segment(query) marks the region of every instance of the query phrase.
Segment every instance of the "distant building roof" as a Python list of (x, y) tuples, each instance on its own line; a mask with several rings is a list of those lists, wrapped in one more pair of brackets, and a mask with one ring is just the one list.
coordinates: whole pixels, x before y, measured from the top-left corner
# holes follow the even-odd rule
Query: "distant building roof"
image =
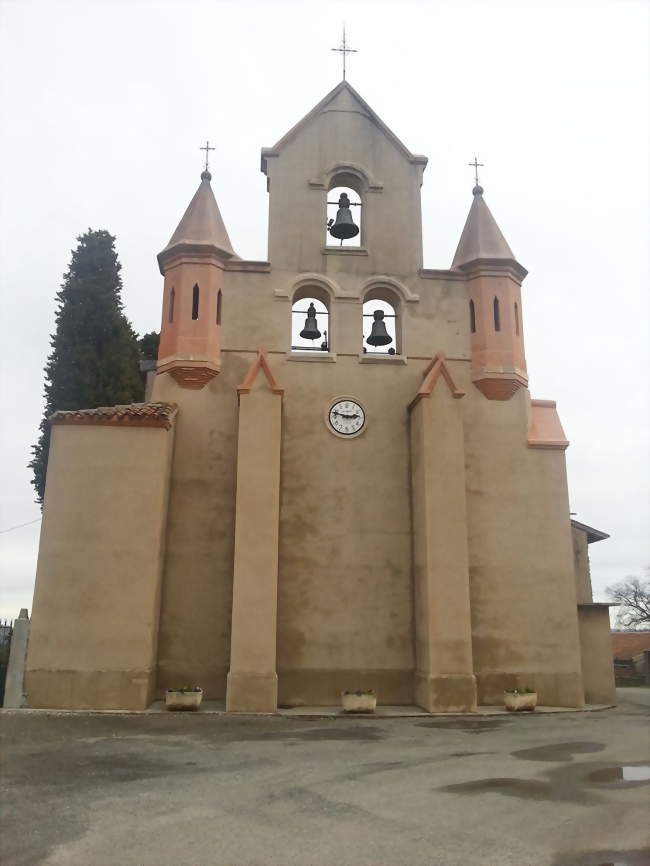
[(587, 535), (587, 543), (589, 544), (597, 541), (604, 540), (610, 537), (610, 535), (580, 522), (576, 520), (572, 519), (571, 522), (572, 527), (586, 533)]
[(650, 650), (650, 631), (642, 632), (612, 632), (612, 649), (614, 658), (621, 659), (630, 659), (646, 650)]

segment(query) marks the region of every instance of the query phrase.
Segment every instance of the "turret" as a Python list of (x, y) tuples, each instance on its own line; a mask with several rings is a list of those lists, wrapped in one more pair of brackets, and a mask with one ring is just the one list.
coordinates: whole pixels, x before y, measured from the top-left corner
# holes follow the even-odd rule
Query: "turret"
[(233, 249), (210, 184), (212, 174), (206, 169), (201, 175), (201, 182), (184, 215), (166, 247), (158, 256), (160, 270), (164, 277), (164, 293), (161, 332), (157, 370), (158, 375), (170, 373), (182, 387), (199, 389), (220, 372), (220, 335), (224, 265), (229, 259), (238, 258)]
[(466, 272), (468, 283), (469, 319), (471, 336), (472, 380), (488, 400), (508, 400), (520, 388), (528, 385), (522, 323), (521, 284), (527, 272), (517, 261), (483, 198), (483, 188), (477, 184), (472, 191), (474, 197), (451, 267)]

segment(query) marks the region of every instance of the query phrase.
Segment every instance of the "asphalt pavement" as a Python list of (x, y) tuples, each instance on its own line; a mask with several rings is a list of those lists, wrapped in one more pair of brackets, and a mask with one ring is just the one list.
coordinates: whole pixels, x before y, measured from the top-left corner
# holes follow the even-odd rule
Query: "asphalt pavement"
[(326, 866), (619, 866), (650, 866), (648, 818), (650, 807), (648, 707), (643, 705), (644, 690), (634, 690), (615, 710), (551, 715), (386, 719), (247, 717), (178, 714), (128, 715), (65, 714), (12, 711), (0, 713), (2, 814), (0, 862), (17, 866)]

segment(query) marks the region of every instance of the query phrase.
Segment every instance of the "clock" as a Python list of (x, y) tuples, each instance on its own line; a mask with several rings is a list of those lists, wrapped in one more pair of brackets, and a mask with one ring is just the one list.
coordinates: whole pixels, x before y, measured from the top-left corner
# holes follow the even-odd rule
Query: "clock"
[(327, 422), (331, 430), (338, 435), (346, 438), (358, 435), (365, 429), (366, 418), (364, 409), (355, 399), (348, 397), (339, 397), (331, 403), (327, 415)]

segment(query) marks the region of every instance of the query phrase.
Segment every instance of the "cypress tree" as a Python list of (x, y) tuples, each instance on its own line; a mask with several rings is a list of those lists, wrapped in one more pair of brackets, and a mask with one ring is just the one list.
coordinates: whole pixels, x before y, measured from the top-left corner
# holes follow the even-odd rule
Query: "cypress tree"
[(121, 267), (114, 247), (115, 239), (107, 230), (89, 231), (77, 238), (78, 246), (72, 253), (71, 263), (57, 296), (56, 327), (51, 339), (51, 350), (45, 369), (45, 410), (38, 442), (32, 449), (33, 458), (29, 465), (33, 472), (33, 482), (38, 502), (43, 502), (50, 438), (50, 425), (48, 419), (54, 411), (92, 408), (137, 402), (143, 400), (143, 386), (139, 371), (139, 349), (136, 335), (124, 314), (121, 296), (122, 283), (120, 275)]

